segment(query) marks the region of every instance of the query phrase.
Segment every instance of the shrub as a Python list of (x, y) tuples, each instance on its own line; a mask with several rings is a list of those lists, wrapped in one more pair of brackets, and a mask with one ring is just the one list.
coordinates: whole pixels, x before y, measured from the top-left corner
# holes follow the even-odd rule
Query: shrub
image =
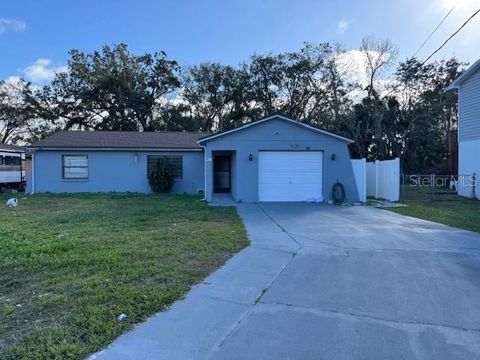
[(148, 176), (148, 180), (152, 191), (156, 192), (165, 193), (170, 192), (173, 185), (174, 178), (173, 167), (172, 163), (167, 159), (158, 159), (153, 166)]

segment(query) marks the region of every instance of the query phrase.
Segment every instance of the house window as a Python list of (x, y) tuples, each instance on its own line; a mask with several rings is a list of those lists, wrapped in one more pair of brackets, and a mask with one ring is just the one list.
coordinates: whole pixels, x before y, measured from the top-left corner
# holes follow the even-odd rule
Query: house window
[(178, 180), (184, 179), (183, 178), (183, 157), (179, 155), (149, 155), (148, 157), (147, 170), (147, 174), (149, 175), (155, 164), (158, 159), (165, 159), (169, 161), (173, 166), (173, 170), (174, 178)]
[(63, 175), (63, 179), (88, 179), (88, 155), (62, 155)]

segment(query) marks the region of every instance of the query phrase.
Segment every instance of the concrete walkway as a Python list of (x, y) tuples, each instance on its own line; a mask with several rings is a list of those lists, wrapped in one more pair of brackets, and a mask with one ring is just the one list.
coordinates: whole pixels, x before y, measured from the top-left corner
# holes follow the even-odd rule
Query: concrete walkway
[(426, 221), (405, 217), (383, 210), (364, 207), (342, 207), (308, 204), (241, 204), (237, 208), (246, 225), (252, 244), (233, 258), (199, 285), (192, 289), (184, 300), (177, 301), (168, 312), (159, 313), (119, 338), (106, 350), (91, 357), (97, 359), (376, 359), (480, 359), (480, 235)]

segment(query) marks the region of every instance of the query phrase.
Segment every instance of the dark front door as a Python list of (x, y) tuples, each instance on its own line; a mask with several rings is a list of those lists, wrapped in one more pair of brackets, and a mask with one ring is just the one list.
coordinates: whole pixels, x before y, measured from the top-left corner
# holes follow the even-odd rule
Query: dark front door
[(231, 193), (231, 171), (230, 156), (214, 156), (214, 192), (219, 193)]

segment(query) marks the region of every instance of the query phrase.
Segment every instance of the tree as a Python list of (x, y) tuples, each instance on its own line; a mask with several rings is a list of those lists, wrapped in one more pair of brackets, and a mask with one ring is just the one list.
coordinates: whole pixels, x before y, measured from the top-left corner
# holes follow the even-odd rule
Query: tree
[(134, 130), (149, 131), (151, 123), (163, 105), (162, 99), (178, 88), (180, 84), (177, 75), (179, 67), (175, 61), (168, 60), (164, 52), (140, 55), (134, 55), (129, 52), (127, 45), (120, 44), (112, 47), (104, 46), (101, 52), (96, 51), (90, 54), (86, 54), (77, 50), (71, 50), (68, 65), (68, 71), (57, 74), (51, 85), (46, 87), (37, 94), (37, 110), (42, 117), (54, 121), (63, 120), (65, 129), (74, 128), (104, 130)]
[(150, 125), (151, 131), (198, 131), (202, 128), (202, 124), (199, 123), (199, 118), (193, 118), (190, 114), (190, 109), (188, 105), (183, 102), (171, 103), (167, 104), (160, 109), (152, 123)]
[(252, 95), (253, 100), (261, 110), (261, 116), (266, 116), (279, 111), (281, 98), (280, 92), (282, 72), (281, 74), (281, 66), (282, 56), (264, 55), (265, 56), (253, 55), (250, 60), (250, 63), (244, 65), (244, 69), (249, 75), (249, 85)]
[[(276, 54), (254, 55), (246, 62), (236, 67), (213, 63), (207, 63), (187, 68), (182, 72), (175, 61), (167, 59), (163, 52), (138, 56), (130, 53), (126, 45), (106, 46), (100, 51), (87, 54), (72, 49), (67, 72), (58, 74), (52, 83), (39, 91), (32, 91), (30, 85), (21, 81), (15, 96), (12, 91), (0, 91), (0, 141), (35, 140), (60, 129), (84, 129), (152, 131), (164, 130), (209, 132), (230, 129), (262, 116), (280, 113), (353, 139), (355, 143), (351, 147), (351, 156), (379, 160), (401, 156), (403, 169), (407, 172), (426, 172), (433, 168), (442, 168), (447, 161), (447, 134), (457, 123), (457, 94), (443, 91), (461, 72), (465, 64), (455, 59), (425, 64), (414, 58), (398, 63), (393, 77), (386, 76), (394, 61), (398, 49), (387, 39), (381, 41), (370, 35), (363, 39), (360, 52), (363, 57), (367, 80), (360, 85), (367, 94), (359, 99), (358, 73), (352, 72), (352, 62), (359, 60), (339, 45), (306, 43), (299, 51)], [(395, 84), (385, 96), (386, 84)]]
[(397, 53), (397, 48), (393, 45), (389, 39), (384, 39), (378, 40), (372, 35), (363, 38), (360, 50), (364, 56), (365, 62), (365, 69), (367, 77), (367, 85), (366, 87), (368, 99), (364, 99), (363, 104), (368, 115), (368, 121), (373, 130), (372, 134), (373, 140), (371, 149), (374, 158), (380, 160), (389, 158), (390, 154), (388, 154), (385, 147), (384, 130), (384, 124), (382, 123), (384, 116), (383, 112), (386, 108), (384, 100), (381, 96), (379, 88), (375, 86), (379, 76), (387, 70), (392, 65)]
[(234, 70), (227, 79), (231, 92), (231, 99), (227, 106), (227, 107), (219, 121), (218, 129), (223, 130), (232, 129), (261, 116), (261, 110), (257, 105), (254, 99), (252, 90), (249, 83), (250, 75), (243, 66)]
[(318, 47), (307, 44), (304, 50), (310, 53), (312, 48), (315, 53), (319, 49), (324, 53), (321, 57), (324, 59), (320, 76), (312, 76), (312, 82), (314, 85), (313, 94), (313, 101), (310, 107), (308, 117), (313, 124), (327, 129), (347, 135), (349, 133), (348, 128), (349, 115), (351, 114), (353, 102), (351, 94), (357, 87), (350, 75), (349, 70), (351, 64), (343, 62), (346, 54), (344, 49), (338, 45), (333, 48), (328, 44), (323, 44)]
[(0, 143), (15, 142), (22, 139), (27, 136), (32, 121), (34, 116), (33, 112), (26, 100), (31, 94), (30, 84), (22, 79), (10, 79), (1, 81), (0, 82)]
[(401, 114), (405, 129), (403, 136), (403, 170), (407, 172), (426, 172), (434, 168), (447, 170), (445, 168), (448, 151), (448, 131), (456, 127), (457, 119), (457, 97), (455, 93), (445, 91), (448, 85), (461, 74), (463, 66), (467, 65), (455, 59), (427, 64), (423, 64), (414, 57), (399, 64), (396, 73), (396, 78), (400, 86), (399, 94), (402, 100), (402, 110)]
[(210, 132), (218, 127), (220, 119), (223, 115), (228, 105), (233, 99), (234, 92), (233, 87), (233, 78), (235, 75), (235, 70), (231, 67), (213, 63), (206, 63), (198, 66), (190, 67), (185, 73), (183, 77), (183, 87), (181, 96), (189, 110), (190, 115), (200, 126), (200, 130)]
[(393, 63), (398, 51), (397, 47), (388, 39), (377, 39), (372, 34), (362, 39), (360, 50), (363, 54), (365, 59), (365, 68), (368, 81), (367, 87), (367, 91), (369, 95), (375, 91), (375, 82), (380, 75), (390, 67)]

